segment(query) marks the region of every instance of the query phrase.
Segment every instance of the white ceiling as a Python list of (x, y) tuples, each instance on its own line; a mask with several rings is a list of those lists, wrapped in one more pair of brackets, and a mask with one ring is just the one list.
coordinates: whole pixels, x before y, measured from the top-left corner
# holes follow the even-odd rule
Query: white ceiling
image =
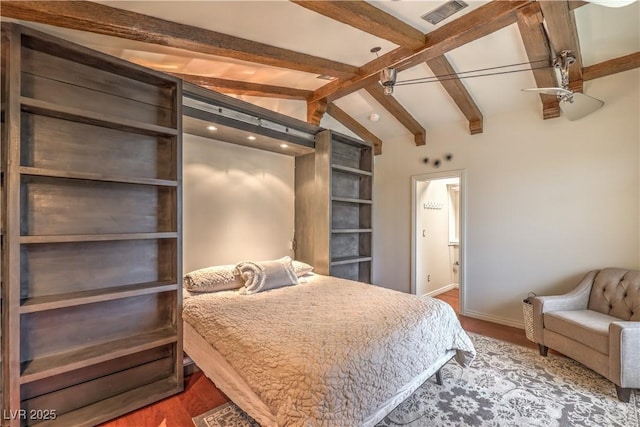
[[(258, 1), (103, 1), (99, 3), (272, 45), (357, 66), (376, 59), (369, 49), (380, 45), (383, 54), (397, 47), (392, 43), (335, 21), (287, 1), (262, 0)], [(54, 34), (136, 63), (161, 70), (313, 90), (327, 83), (313, 74), (282, 69), (121, 39), (27, 23)], [(640, 2), (621, 8), (611, 8), (590, 4), (578, 8), (575, 12), (584, 66), (640, 51)], [(464, 84), (485, 117), (507, 111), (521, 109), (542, 116), (539, 97), (521, 92), (521, 88), (536, 86), (532, 73), (528, 71), (494, 76), (463, 79)], [(446, 57), (458, 72), (527, 62), (527, 57), (517, 26), (513, 25), (447, 53)], [(394, 96), (427, 130), (442, 123), (458, 122), (466, 127), (466, 120), (439, 82), (395, 87)], [(337, 105), (383, 140), (409, 132), (376, 102), (366, 91), (359, 91), (335, 101)], [(444, 3), (440, 1), (400, 0), (396, 1), (369, 1), (375, 6), (426, 33), (433, 30), (434, 26), (421, 19), (421, 15)], [(306, 116), (306, 102), (243, 96), (244, 100), (305, 120)], [(398, 74), (398, 81), (434, 76), (429, 67), (423, 64)], [(487, 2), (468, 0), (469, 7), (435, 27), (439, 27)], [(320, 124), (346, 130), (329, 117)], [(366, 118), (372, 113), (380, 114), (380, 121), (372, 122)]]

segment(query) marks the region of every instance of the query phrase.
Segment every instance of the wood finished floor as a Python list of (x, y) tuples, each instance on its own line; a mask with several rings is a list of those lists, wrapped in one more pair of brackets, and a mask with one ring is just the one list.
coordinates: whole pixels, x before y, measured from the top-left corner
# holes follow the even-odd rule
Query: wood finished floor
[[(188, 427), (193, 426), (192, 418), (228, 401), (227, 397), (208, 379), (200, 372), (196, 372), (185, 379), (185, 391), (179, 394), (125, 415), (102, 425), (102, 427)], [(532, 348), (537, 348), (535, 344), (528, 340), (527, 341), (524, 330), (458, 315), (463, 328), (467, 331), (502, 340), (515, 344)], [(459, 291), (455, 289), (435, 297), (449, 303), (459, 315)]]

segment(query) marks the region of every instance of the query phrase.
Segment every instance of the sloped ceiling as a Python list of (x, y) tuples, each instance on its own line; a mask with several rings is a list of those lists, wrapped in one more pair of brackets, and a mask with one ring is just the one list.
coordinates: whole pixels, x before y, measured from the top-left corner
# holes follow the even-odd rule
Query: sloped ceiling
[[(584, 81), (640, 66), (640, 4), (636, 2), (620, 9), (582, 2), (550, 1), (467, 1), (468, 7), (435, 26), (420, 17), (446, 2), (411, 0), (357, 2), (298, 2), (264, 0), (260, 1), (121, 1), (79, 2), (2, 2), (0, 10), (4, 20), (15, 20), (84, 45), (151, 68), (181, 75), (190, 80), (230, 94), (247, 101), (291, 116), (362, 136), (359, 126), (374, 135), (377, 144), (403, 134), (414, 135), (416, 144), (428, 142), (428, 130), (440, 124), (455, 122), (475, 133), (482, 131), (482, 118), (507, 111), (520, 110), (553, 120), (562, 120), (553, 99), (521, 92), (522, 88), (541, 86), (532, 71), (514, 71), (528, 69), (533, 47), (547, 60), (533, 65), (550, 66), (552, 53), (567, 48), (572, 32), (577, 35)], [(147, 21), (129, 17), (126, 25), (116, 19), (118, 9), (181, 24), (195, 40), (207, 40), (214, 45), (225, 35), (233, 36), (234, 49), (251, 51), (257, 48), (250, 42), (259, 42), (264, 58), (213, 50), (214, 54), (172, 46), (164, 37), (130, 37), (131, 33), (145, 33)], [(375, 86), (376, 72), (389, 64), (400, 70), (392, 99), (380, 99)], [(418, 61), (406, 67), (402, 61), (429, 47), (447, 46), (438, 63)], [(340, 68), (331, 81), (320, 78), (319, 67), (302, 67), (295, 61), (314, 63), (319, 58)], [(496, 2), (501, 9), (513, 8), (505, 25), (484, 11), (494, 7)], [(432, 77), (445, 75), (447, 68), (463, 78), (454, 82), (439, 82)], [(173, 37), (175, 28), (157, 21), (153, 31), (166, 32), (166, 39)], [(365, 74), (372, 77), (363, 85), (348, 83)], [(290, 67), (271, 60), (281, 54), (286, 56)], [(552, 48), (545, 46), (543, 24), (550, 36)], [(485, 69), (494, 76), (478, 76), (470, 71)], [(407, 84), (413, 79), (433, 78), (427, 83)], [(549, 67), (547, 81), (555, 79), (555, 72)], [(376, 122), (369, 119), (372, 113), (380, 117)], [(526, 37), (539, 43), (526, 45)], [(77, 30), (73, 26), (101, 33)], [(377, 55), (370, 48), (381, 47)], [(352, 120), (345, 121), (339, 110)], [(254, 86), (238, 86), (240, 81)], [(82, 24), (82, 17), (93, 24)], [(270, 51), (269, 45), (282, 50)], [(330, 114), (324, 113), (328, 102)]]

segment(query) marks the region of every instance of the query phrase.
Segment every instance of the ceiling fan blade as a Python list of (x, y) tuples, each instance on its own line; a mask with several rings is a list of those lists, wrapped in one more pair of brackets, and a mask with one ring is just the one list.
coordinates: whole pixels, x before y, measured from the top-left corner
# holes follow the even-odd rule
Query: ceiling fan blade
[(563, 88), (557, 87), (550, 87), (546, 88), (532, 88), (522, 89), (522, 91), (531, 92), (541, 93), (542, 94), (558, 96), (571, 95), (571, 91)]
[(568, 120), (573, 121), (577, 120), (588, 115), (601, 108), (604, 104), (604, 102), (600, 100), (581, 93), (573, 93), (573, 102), (562, 101), (559, 105), (561, 110)]

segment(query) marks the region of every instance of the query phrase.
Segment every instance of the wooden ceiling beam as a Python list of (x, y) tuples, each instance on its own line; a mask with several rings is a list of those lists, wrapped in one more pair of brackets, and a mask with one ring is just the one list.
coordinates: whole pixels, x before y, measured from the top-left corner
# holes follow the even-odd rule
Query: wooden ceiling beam
[(377, 156), (382, 153), (382, 140), (376, 136), (357, 121), (333, 103), (328, 103), (326, 112), (339, 122), (364, 140), (372, 143), (374, 147), (374, 152)]
[(212, 89), (222, 93), (240, 95), (298, 100), (306, 100), (312, 93), (312, 91), (272, 85), (225, 79), (204, 76), (176, 73), (170, 73), (183, 80), (194, 84)]
[[(541, 66), (551, 66), (551, 59), (552, 55), (548, 40), (543, 25), (543, 18), (540, 6), (540, 2), (535, 2), (520, 9), (517, 13), (517, 22), (520, 34), (529, 60), (532, 64), (534, 78), (539, 88), (552, 87), (557, 87), (558, 83), (554, 68), (535, 69)], [(560, 116), (559, 102), (556, 96), (550, 95), (540, 94), (543, 110), (542, 114), (544, 119), (556, 118)]]
[(88, 1), (2, 1), (1, 16), (66, 28), (91, 32), (121, 38), (171, 47), (199, 53), (231, 58), (244, 61), (306, 72), (343, 78), (352, 76), (358, 73), (358, 67), (349, 65), (216, 32), (173, 22)]
[(377, 82), (371, 85), (366, 87), (365, 90), (385, 109), (392, 115), (410, 132), (414, 135), (414, 141), (417, 146), (425, 145), (426, 141), (426, 132), (424, 128), (392, 95), (385, 95), (383, 89)]
[(581, 52), (574, 13), (570, 8), (569, 2), (565, 0), (539, 0), (540, 6), (549, 34), (551, 47), (557, 55), (564, 50), (571, 50), (575, 58), (575, 63), (569, 67), (569, 85), (570, 89), (576, 92), (583, 92), (582, 63)]
[(318, 126), (320, 123), (323, 116), (327, 110), (328, 105), (326, 101), (322, 100), (317, 100), (319, 101), (307, 102), (307, 122), (314, 125)]
[(636, 68), (640, 68), (640, 52), (636, 52), (631, 54), (609, 60), (586, 67), (583, 68), (582, 72), (583, 80), (587, 81), (626, 71), (631, 70)]
[(472, 135), (483, 132), (483, 116), (480, 110), (461, 80), (456, 77), (456, 72), (444, 55), (427, 60), (427, 64), (436, 76), (444, 88), (463, 114), (467, 118), (469, 130)]
[(425, 45), (425, 35), (419, 30), (407, 24), (403, 21), (379, 9), (364, 1), (326, 1), (290, 0), (294, 3), (327, 17), (378, 37), (392, 42), (399, 46), (415, 49)]
[(587, 1), (573, 0), (569, 0), (568, 2), (570, 11), (583, 6), (589, 4), (589, 2)]
[(516, 10), (532, 2), (532, 0), (516, 0), (502, 1), (494, 0), (427, 34), (425, 45), (416, 49), (398, 48), (360, 67), (360, 73), (350, 78), (340, 78), (316, 90), (310, 100), (314, 101), (325, 98), (330, 102), (367, 86), (377, 80), (379, 71), (387, 67), (394, 67), (401, 71), (415, 66), (430, 59), (434, 58), (465, 44), (492, 33), (516, 22)]

